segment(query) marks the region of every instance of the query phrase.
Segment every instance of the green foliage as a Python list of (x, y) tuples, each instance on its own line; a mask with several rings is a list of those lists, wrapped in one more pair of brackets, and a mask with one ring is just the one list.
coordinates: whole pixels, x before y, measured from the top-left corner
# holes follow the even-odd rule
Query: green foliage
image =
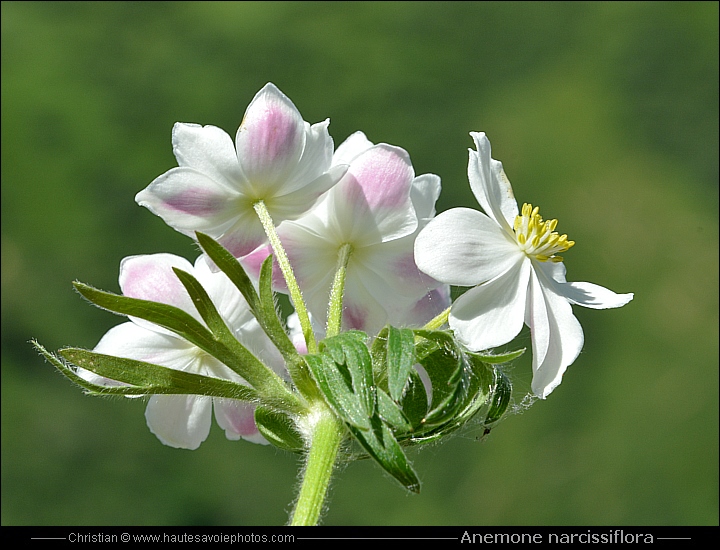
[[(121, 395), (130, 396), (162, 394), (188, 394), (227, 398), (245, 401), (256, 402), (261, 400), (259, 394), (254, 390), (244, 385), (227, 380), (190, 373), (164, 367), (145, 362), (111, 356), (76, 348), (65, 348), (59, 351), (59, 357), (48, 352), (39, 343), (34, 342), (35, 348), (64, 375), (93, 395)], [(115, 385), (101, 385), (89, 382), (81, 377), (72, 365), (79, 367), (111, 380), (123, 383)]]
[[(325, 339), (320, 344), (320, 352), (306, 358), (318, 386), (332, 408), (344, 422), (364, 451), (406, 488), (413, 492), (420, 492), (419, 481), (401, 446), (415, 446), (436, 441), (468, 424), (492, 396), (483, 424), (487, 430), (504, 415), (510, 402), (511, 386), (506, 375), (484, 359), (489, 356), (496, 364), (517, 358), (524, 350), (493, 356), (468, 353), (461, 348), (450, 332), (403, 329), (387, 326), (381, 331), (369, 350), (366, 346), (367, 335), (358, 331), (352, 331)], [(415, 366), (416, 361), (428, 374), (430, 386), (427, 390)], [(428, 390), (433, 395), (430, 403), (427, 398)]]
[[(197, 253), (188, 240), (133, 203), (132, 196), (175, 162), (168, 138), (175, 121), (215, 124), (233, 135), (249, 98), (271, 79), (315, 122), (329, 116), (336, 144), (355, 131), (408, 149), (417, 173), (437, 172), (444, 182), (438, 210), (477, 204), (466, 182), (468, 130), (487, 130), (520, 198), (540, 204), (579, 243), (567, 259), (570, 279), (594, 280), (616, 290), (638, 292), (633, 306), (601, 317), (577, 312), (586, 334), (585, 349), (557, 391), (482, 444), (463, 438), (412, 459), (428, 486), (412, 500), (360, 463), (343, 471), (343, 482), (336, 485), (326, 524), (560, 524), (718, 525), (717, 245), (718, 5), (713, 2), (655, 3), (118, 3), (2, 2), (2, 525), (262, 525), (283, 523), (296, 473), (294, 462), (261, 446), (228, 443), (217, 429), (199, 451), (189, 453), (163, 448), (146, 429), (139, 400), (91, 400), (48, 369), (26, 343), (33, 335), (52, 348), (68, 343), (90, 348), (117, 319), (86, 308), (67, 283), (77, 277), (113, 290), (121, 257), (167, 250), (190, 258)], [(413, 424), (411, 399), (424, 414), (426, 393), (413, 369), (402, 409)], [(528, 353), (511, 372), (517, 399), (530, 382)], [(674, 223), (657, 223), (669, 211)], [(667, 403), (689, 403), (679, 411)]]

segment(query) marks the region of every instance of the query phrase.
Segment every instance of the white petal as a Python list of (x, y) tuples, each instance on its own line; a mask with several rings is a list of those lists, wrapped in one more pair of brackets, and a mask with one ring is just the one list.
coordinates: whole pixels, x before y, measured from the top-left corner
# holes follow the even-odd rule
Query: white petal
[[(300, 354), (307, 354), (307, 347), (300, 323), (298, 313), (291, 313), (286, 320), (288, 334), (295, 347)], [(312, 328), (317, 340), (321, 340), (325, 338), (325, 327), (312, 315), (310, 315), (310, 319)]]
[(244, 325), (255, 319), (251, 312), (245, 299), (237, 288), (223, 272), (212, 270), (207, 257), (203, 254), (197, 259), (192, 273), (208, 294), (223, 319), (231, 330), (241, 330)]
[(215, 417), (218, 424), (225, 432), (227, 439), (232, 440), (237, 440), (241, 438), (255, 443), (268, 444), (267, 440), (259, 433), (254, 418), (255, 405), (236, 400), (221, 398), (213, 398)]
[(479, 211), (466, 208), (454, 208), (440, 214), (429, 222), (420, 232), (415, 243), (415, 260), (420, 270), (437, 280), (452, 285), (471, 286), (490, 280), (507, 271), (525, 256), (494, 221)]
[(207, 437), (210, 431), (212, 398), (205, 396), (183, 395), (155, 395), (150, 398), (145, 413), (147, 424), (151, 432), (156, 435), (163, 444), (173, 447), (193, 450), (198, 448)]
[(634, 296), (634, 293), (618, 294), (604, 287), (586, 282), (572, 282), (561, 286), (562, 295), (574, 304), (594, 309), (600, 309), (615, 308), (623, 306), (632, 300)]
[[(328, 132), (329, 118), (322, 122), (311, 125), (305, 123), (305, 130), (306, 136), (305, 145), (302, 155), (292, 173), (283, 186), (283, 194), (291, 193), (305, 188), (311, 182), (315, 180), (330, 168), (332, 160), (334, 143)], [(335, 181), (341, 177), (341, 172)]]
[(512, 235), (514, 221), (519, 212), (511, 185), (504, 172), (500, 162), (491, 158), (491, 147), (489, 141), (484, 133), (470, 132), (471, 136), (475, 142), (477, 151), (470, 150), (468, 170), (468, 175), (471, 188), (478, 201), (488, 216), (494, 219), (508, 234)]
[[(198, 230), (214, 235), (218, 235), (228, 228), (242, 212), (238, 199), (242, 195), (193, 168), (180, 167), (172, 169), (158, 177), (146, 188), (137, 194), (135, 198), (136, 202), (160, 217), (169, 225), (180, 232), (194, 238), (194, 232)], [(246, 209), (252, 210), (249, 205)]]
[(504, 344), (510, 341), (519, 333), (523, 326), (530, 274), (532, 270), (530, 261), (526, 259), (518, 262), (506, 273), (486, 283), (471, 289), (454, 301), (449, 317), (449, 324), (460, 341), (473, 351), (480, 351)]
[(347, 170), (347, 166), (337, 166), (330, 169), (313, 180), (306, 182), (304, 186), (287, 194), (275, 197), (267, 203), (268, 209), (276, 225), (285, 220), (293, 220), (303, 215), (315, 205), (320, 197), (339, 182)]
[(224, 229), (221, 235), (218, 236), (215, 232), (209, 234), (217, 238), (218, 242), (224, 246), (233, 256), (238, 257), (246, 255), (254, 250), (259, 246), (267, 242), (267, 237), (257, 215), (253, 209), (250, 207), (238, 215), (232, 225)]
[(238, 161), (254, 192), (254, 198), (266, 198), (282, 193), (282, 189), (295, 170), (305, 148), (306, 134), (306, 124), (292, 101), (272, 84), (268, 83), (256, 95), (248, 107), (241, 125), (236, 136), (236, 145)]
[(535, 261), (534, 266), (543, 286), (551, 288), (556, 293), (566, 298), (570, 303), (594, 309), (604, 309), (621, 307), (633, 299), (634, 294), (617, 294), (607, 288), (587, 282), (566, 282), (566, 269), (563, 262), (556, 263), (550, 262), (539, 262)]
[(127, 322), (112, 328), (103, 336), (94, 350), (99, 353), (158, 364), (164, 366), (178, 370), (189, 370), (197, 359), (193, 352), (195, 348), (187, 342), (171, 334), (166, 334), (147, 329), (132, 322)]
[(526, 322), (530, 326), (533, 349), (533, 371), (532, 390), (538, 397), (545, 399), (560, 383), (565, 370), (577, 357), (581, 351), (584, 340), (582, 328), (572, 312), (570, 304), (566, 299), (543, 285), (540, 279), (533, 275), (531, 279), (531, 289)]
[(233, 142), (229, 135), (221, 129), (214, 126), (202, 126), (195, 124), (176, 123), (172, 132), (173, 151), (180, 167), (189, 167), (207, 176), (212, 180), (225, 185), (230, 189), (239, 190), (247, 184), (238, 162)]
[(434, 174), (425, 174), (416, 177), (413, 181), (411, 192), (411, 199), (417, 215), (420, 224), (424, 226), (429, 220), (435, 216), (435, 205), (441, 191), (441, 182), (440, 177)]
[[(305, 297), (310, 300), (314, 294), (328, 290), (336, 269), (338, 249), (341, 243), (331, 240), (332, 235), (323, 221), (314, 212), (296, 222), (285, 222), (278, 227), (278, 234), (282, 242), (294, 271), (296, 277)], [(327, 307), (328, 296), (324, 295), (319, 299), (324, 301)]]
[(371, 148), (374, 144), (368, 140), (365, 134), (361, 131), (357, 131), (349, 136), (336, 150), (331, 161), (333, 165), (348, 165), (358, 156), (365, 151)]

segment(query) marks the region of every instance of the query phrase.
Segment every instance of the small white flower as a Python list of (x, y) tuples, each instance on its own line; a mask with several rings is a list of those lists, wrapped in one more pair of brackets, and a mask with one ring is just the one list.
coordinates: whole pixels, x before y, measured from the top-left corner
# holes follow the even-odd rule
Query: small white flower
[(178, 123), (173, 127), (173, 150), (179, 166), (161, 175), (135, 197), (137, 202), (159, 216), (169, 225), (180, 232), (194, 238), (196, 231), (201, 231), (215, 238), (237, 257), (247, 254), (266, 241), (265, 233), (253, 208), (255, 202), (263, 200), (276, 224), (286, 219), (294, 219), (305, 213), (321, 195), (336, 183), (346, 170), (344, 166), (331, 167), (333, 142), (327, 131), (329, 120), (312, 125), (304, 121), (293, 103), (272, 84), (268, 83), (256, 95), (248, 107), (233, 144), (231, 137), (217, 127)]
[[(333, 166), (349, 165), (346, 174), (306, 215), (294, 221), (285, 221), (277, 229), (311, 314), (320, 323), (326, 323), (329, 295), (341, 247), (349, 243), (352, 250), (347, 269), (343, 305), (343, 329), (361, 329), (372, 334), (377, 332), (387, 323), (404, 324), (413, 307), (428, 315), (440, 306), (442, 293), (432, 293), (440, 284), (417, 269), (414, 259), (413, 244), (417, 233), (435, 213), (434, 207), (440, 191), (440, 178), (429, 173), (416, 178), (407, 152), (401, 148), (385, 144), (373, 145), (362, 132), (355, 132), (336, 150)], [(258, 272), (260, 263), (270, 252), (266, 246), (241, 260), (251, 272)], [(419, 307), (429, 301), (430, 297), (434, 298), (430, 307)], [(422, 324), (429, 319), (417, 319), (415, 324)], [(282, 282), (276, 279), (276, 285), (283, 291)]]
[(477, 151), (470, 150), (468, 174), (472, 190), (486, 214), (467, 208), (451, 209), (434, 218), (421, 232), (415, 243), (415, 259), (420, 269), (436, 279), (452, 285), (475, 286), (454, 301), (448, 321), (459, 340), (471, 350), (478, 351), (505, 344), (518, 335), (524, 323), (530, 327), (533, 353), (533, 371), (532, 390), (539, 398), (546, 398), (561, 381), (563, 373), (578, 356), (584, 341), (582, 328), (572, 312), (571, 304), (597, 309), (622, 307), (633, 298), (633, 294), (617, 294), (603, 287), (586, 282), (568, 283), (565, 278), (565, 267), (559, 255), (575, 244), (554, 231), (558, 220), (543, 221), (537, 209), (526, 203), (520, 212), (511, 187), (499, 161), (491, 158), (491, 146), (484, 133), (473, 133)]
[[(283, 360), (251, 313), (243, 297), (223, 272), (212, 272), (204, 256), (200, 256), (194, 266), (183, 258), (170, 254), (155, 254), (127, 257), (121, 263), (119, 280), (123, 295), (176, 306), (203, 322), (185, 289), (171, 268), (177, 267), (191, 274), (202, 284), (228, 326), (239, 340), (254, 354), (279, 373), (283, 371)], [(259, 433), (254, 421), (254, 405), (231, 399), (192, 395), (152, 395), (147, 405), (146, 416), (148, 427), (164, 444), (178, 448), (195, 449), (208, 437), (213, 407), (218, 425), (224, 429), (228, 439), (235, 440), (242, 438), (257, 443), (267, 443)], [(105, 354), (148, 362), (177, 370), (244, 383), (240, 376), (213, 357), (170, 331), (141, 319), (130, 318), (130, 322), (119, 325), (109, 330), (100, 341), (94, 351)], [(93, 383), (118, 385), (85, 370), (80, 374)]]

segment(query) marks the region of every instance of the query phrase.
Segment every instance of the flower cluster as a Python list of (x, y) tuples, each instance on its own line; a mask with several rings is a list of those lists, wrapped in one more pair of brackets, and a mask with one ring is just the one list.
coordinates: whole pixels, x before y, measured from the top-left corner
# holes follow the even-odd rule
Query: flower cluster
[[(557, 220), (543, 221), (538, 208), (526, 203), (519, 209), (501, 163), (491, 157), (490, 143), (484, 133), (471, 133), (476, 148), (469, 151), (469, 184), (483, 211), (457, 207), (435, 216), (441, 185), (435, 174), (416, 175), (407, 150), (384, 143), (373, 144), (362, 132), (356, 132), (335, 149), (326, 120), (312, 125), (305, 122), (292, 101), (269, 83), (251, 100), (234, 141), (218, 127), (177, 123), (171, 138), (178, 165), (161, 175), (137, 195), (136, 200), (176, 230), (196, 240), (203, 252), (193, 264), (169, 253), (128, 257), (120, 265), (121, 296), (76, 283), (77, 290), (93, 303), (130, 319), (109, 331), (92, 351), (66, 347), (56, 355), (36, 346), (66, 375), (93, 394), (151, 395), (145, 412), (149, 428), (163, 443), (178, 448), (196, 449), (209, 434), (212, 412), (228, 438), (271, 444), (294, 451), (309, 452), (329, 425), (337, 443), (352, 441), (408, 488), (416, 491), (419, 484), (400, 447), (434, 441), (478, 417), (487, 430), (507, 409), (511, 386), (502, 366), (525, 350), (498, 354), (492, 349), (510, 343), (527, 324), (532, 338), (532, 392), (543, 400), (555, 389), (583, 346), (583, 330), (570, 309), (573, 304), (597, 309), (621, 307), (633, 298), (590, 283), (567, 283), (562, 255), (575, 244), (556, 232)], [(295, 311), (288, 318), (278, 314), (276, 292), (288, 294)], [(450, 303), (450, 285), (473, 287)]]

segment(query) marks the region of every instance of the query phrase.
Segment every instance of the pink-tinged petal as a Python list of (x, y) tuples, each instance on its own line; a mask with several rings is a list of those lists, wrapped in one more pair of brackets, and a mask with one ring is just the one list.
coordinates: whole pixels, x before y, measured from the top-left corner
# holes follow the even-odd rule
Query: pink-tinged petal
[(336, 150), (332, 158), (332, 165), (348, 165), (358, 156), (362, 153), (371, 148), (374, 144), (368, 140), (365, 134), (361, 131), (357, 131), (349, 136)]
[(533, 378), (531, 386), (534, 394), (544, 399), (561, 383), (563, 374), (567, 368), (578, 356), (582, 348), (584, 337), (581, 325), (573, 315), (570, 304), (566, 299), (547, 288), (544, 288), (540, 279), (533, 275), (530, 284), (530, 294), (526, 322), (530, 326), (533, 352)]
[(371, 210), (404, 208), (408, 203), (410, 189), (414, 176), (414, 172), (407, 152), (400, 148), (384, 144), (379, 144), (364, 152), (353, 161), (348, 170), (349, 174), (353, 176), (359, 185), (359, 188), (352, 187), (346, 190), (347, 193), (360, 193), (364, 199), (363, 203), (369, 206)]
[(254, 419), (255, 405), (240, 401), (222, 398), (213, 398), (215, 417), (218, 424), (225, 432), (227, 439), (232, 440), (238, 440), (241, 438), (255, 443), (268, 444), (267, 440), (260, 434)]
[(241, 125), (236, 136), (236, 149), (239, 163), (255, 194), (254, 198), (263, 198), (277, 194), (296, 167), (305, 147), (306, 135), (306, 124), (290, 99), (269, 82), (256, 95), (248, 107)]
[(484, 133), (470, 132), (471, 136), (475, 142), (477, 151), (470, 150), (469, 158), (468, 175), (471, 188), (479, 203), (485, 211), (487, 215), (494, 219), (508, 234), (512, 235), (514, 221), (519, 212), (516, 200), (510, 183), (505, 174), (500, 162), (491, 158), (491, 147), (489, 141)]
[(212, 180), (236, 191), (241, 190), (246, 183), (245, 178), (240, 168), (232, 139), (226, 132), (214, 126), (202, 126), (195, 124), (176, 123), (173, 128), (172, 137), (173, 151), (180, 167), (188, 167), (207, 176)]
[(493, 280), (471, 289), (454, 301), (449, 317), (449, 323), (459, 340), (473, 352), (492, 348), (509, 342), (519, 333), (523, 326), (530, 275), (532, 270), (530, 260), (524, 260), (519, 262), (508, 272)]
[(435, 217), (420, 231), (415, 242), (415, 260), (419, 269), (437, 280), (451, 285), (472, 286), (495, 278), (520, 262), (525, 255), (500, 227), (489, 217), (478, 211), (466, 208), (455, 208), (444, 212)]
[(210, 431), (212, 398), (206, 396), (184, 395), (154, 395), (149, 400), (145, 414), (147, 424), (151, 432), (156, 435), (163, 444), (173, 447), (193, 450), (198, 448), (207, 437)]
[(421, 294), (442, 284), (425, 273), (419, 270), (415, 261), (412, 249), (406, 251), (398, 252), (386, 265), (386, 272), (391, 275), (393, 285), (398, 287), (397, 291), (405, 295), (414, 296), (423, 295)]
[(389, 323), (395, 326), (421, 327), (451, 306), (450, 291), (449, 285), (443, 285), (429, 292), (414, 304), (406, 311), (400, 313), (397, 317), (393, 315), (390, 316)]
[[(257, 248), (252, 252), (239, 258), (239, 260), (248, 275), (255, 281), (259, 280), (262, 265), (267, 258), (273, 254), (271, 245), (266, 244)], [(279, 265), (275, 259), (273, 259), (273, 287), (276, 291), (287, 294), (288, 292), (286, 284)]]
[(192, 273), (194, 267), (185, 259), (171, 254), (160, 253), (156, 254), (132, 256), (124, 258), (121, 263), (119, 281), (122, 291), (125, 296), (167, 304), (177, 307), (199, 319), (199, 316), (186, 290), (174, 272), (173, 267)]
[(391, 313), (406, 309), (408, 300), (398, 300), (385, 280), (372, 271), (358, 263), (349, 266), (346, 282), (343, 304), (343, 330), (355, 329), (364, 331), (370, 334), (377, 334), (387, 323)]
[(618, 294), (604, 287), (586, 282), (572, 282), (561, 286), (562, 295), (572, 303), (582, 306), (594, 309), (604, 309), (621, 307), (630, 302), (634, 298), (634, 293)]
[(379, 144), (364, 152), (353, 161), (344, 177), (332, 190), (332, 196), (337, 222), (342, 229), (346, 241), (361, 245), (392, 240), (412, 233), (417, 228), (418, 222), (410, 197), (410, 190), (414, 176), (414, 172), (407, 153), (402, 149), (384, 144)]
[(387, 302), (389, 308), (403, 308), (408, 307), (441, 283), (418, 269), (415, 260), (413, 251), (415, 236), (411, 234), (396, 240), (378, 244), (357, 250), (350, 262), (360, 262), (367, 269), (375, 273), (383, 283), (379, 290), (385, 288), (388, 292), (387, 296), (378, 295), (381, 302)]
[(242, 212), (241, 195), (193, 168), (179, 167), (170, 170), (157, 178), (146, 188), (135, 196), (136, 202), (160, 217), (169, 225), (183, 234), (194, 237), (194, 232), (199, 230), (214, 235), (220, 235)]

